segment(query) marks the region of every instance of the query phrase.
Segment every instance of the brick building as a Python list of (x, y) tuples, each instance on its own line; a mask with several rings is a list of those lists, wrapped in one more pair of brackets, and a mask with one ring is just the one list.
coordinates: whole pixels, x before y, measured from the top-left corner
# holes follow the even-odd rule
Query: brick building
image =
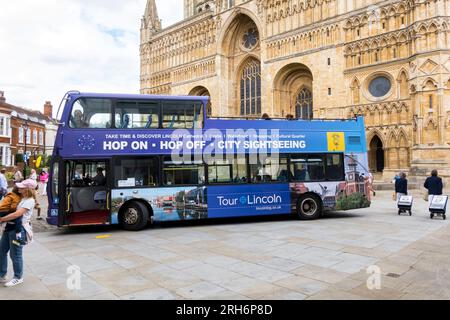
[(0, 90), (0, 166), (10, 166), (12, 162), (11, 161), (11, 147), (10, 149), (11, 143), (11, 109), (4, 105), (5, 101), (4, 92)]
[(3, 92), (0, 92), (0, 151), (3, 157), (2, 165), (8, 167), (16, 165), (18, 154), (23, 155), (25, 152), (29, 157), (29, 165), (33, 167), (33, 160), (37, 159), (39, 155), (47, 154), (51, 154), (46, 146), (50, 141), (46, 140), (46, 132), (48, 127), (54, 124), (52, 117), (52, 106), (50, 102), (46, 102), (44, 106), (44, 113), (22, 107), (17, 106), (7, 103)]

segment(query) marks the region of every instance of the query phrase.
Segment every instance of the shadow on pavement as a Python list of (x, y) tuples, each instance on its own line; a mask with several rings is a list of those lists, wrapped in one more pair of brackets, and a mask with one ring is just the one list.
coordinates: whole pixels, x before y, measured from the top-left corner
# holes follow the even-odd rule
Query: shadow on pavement
[[(224, 225), (242, 224), (251, 223), (255, 224), (260, 223), (275, 222), (292, 221), (292, 223), (316, 223), (322, 220), (345, 219), (363, 217), (363, 214), (344, 212), (327, 212), (321, 219), (315, 220), (300, 220), (292, 215), (281, 215), (267, 216), (220, 218), (199, 220), (165, 221), (156, 223), (152, 226), (150, 225), (144, 230), (185, 227), (219, 226)], [(93, 233), (110, 233), (124, 231), (117, 225), (113, 225), (111, 226), (87, 226), (65, 227), (59, 228), (54, 232), (60, 235), (86, 234)]]

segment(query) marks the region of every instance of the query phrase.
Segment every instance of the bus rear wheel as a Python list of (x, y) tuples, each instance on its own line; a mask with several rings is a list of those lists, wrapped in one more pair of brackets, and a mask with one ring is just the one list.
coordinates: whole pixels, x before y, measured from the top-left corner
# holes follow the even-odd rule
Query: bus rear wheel
[(145, 228), (149, 220), (149, 214), (148, 210), (145, 205), (139, 202), (135, 201), (126, 205), (122, 212), (120, 216), (120, 221), (121, 225), (125, 230), (132, 231), (139, 231)]
[(297, 215), (299, 219), (306, 220), (312, 220), (317, 219), (321, 216), (322, 212), (322, 204), (320, 199), (318, 196), (310, 194), (300, 196), (297, 205)]

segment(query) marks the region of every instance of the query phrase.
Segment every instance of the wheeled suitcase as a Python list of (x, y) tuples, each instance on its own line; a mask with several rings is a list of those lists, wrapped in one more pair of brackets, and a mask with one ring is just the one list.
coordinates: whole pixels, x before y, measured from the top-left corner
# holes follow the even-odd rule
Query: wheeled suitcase
[(442, 216), (445, 221), (446, 219), (446, 208), (448, 200), (448, 196), (440, 195), (431, 195), (429, 198), (429, 204), (430, 218), (433, 219), (435, 215)]
[(406, 195), (402, 195), (398, 197), (397, 205), (398, 207), (398, 215), (400, 215), (403, 213), (409, 213), (410, 217), (412, 215), (413, 197), (411, 196)]

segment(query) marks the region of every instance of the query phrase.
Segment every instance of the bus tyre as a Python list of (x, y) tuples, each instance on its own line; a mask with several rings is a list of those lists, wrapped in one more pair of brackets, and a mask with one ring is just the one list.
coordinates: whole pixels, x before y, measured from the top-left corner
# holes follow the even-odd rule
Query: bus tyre
[(148, 210), (145, 205), (141, 203), (136, 201), (137, 202), (132, 202), (127, 205), (126, 206), (120, 216), (120, 221), (121, 225), (125, 230), (132, 231), (138, 231), (143, 229), (146, 227), (149, 220), (149, 214)]
[(322, 214), (322, 205), (321, 200), (318, 196), (310, 194), (300, 196), (297, 205), (297, 214), (299, 219), (306, 220), (311, 220), (318, 219)]

